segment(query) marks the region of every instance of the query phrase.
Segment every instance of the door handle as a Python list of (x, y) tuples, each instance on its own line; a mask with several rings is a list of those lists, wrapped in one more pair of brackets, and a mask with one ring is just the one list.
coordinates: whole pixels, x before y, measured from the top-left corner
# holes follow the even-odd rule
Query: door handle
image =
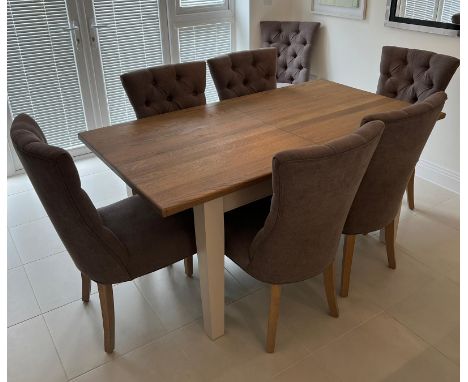
[(73, 43), (74, 47), (76, 51), (80, 51), (81, 43), (81, 37), (79, 25), (74, 21), (71, 21), (68, 27), (64, 28), (62, 28), (62, 30), (70, 33)]
[(109, 24), (98, 24), (94, 19), (89, 26), (89, 33), (90, 39), (92, 44), (95, 44), (97, 40), (98, 37), (97, 32), (98, 32), (100, 28), (104, 28), (111, 27), (111, 25)]

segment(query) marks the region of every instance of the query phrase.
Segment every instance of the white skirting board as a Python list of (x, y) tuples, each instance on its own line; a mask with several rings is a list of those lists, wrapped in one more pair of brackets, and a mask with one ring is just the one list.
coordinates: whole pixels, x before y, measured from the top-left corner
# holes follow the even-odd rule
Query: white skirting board
[(418, 163), (416, 167), (416, 176), (436, 184), (442, 187), (459, 194), (460, 192), (460, 174), (429, 161), (421, 159)]

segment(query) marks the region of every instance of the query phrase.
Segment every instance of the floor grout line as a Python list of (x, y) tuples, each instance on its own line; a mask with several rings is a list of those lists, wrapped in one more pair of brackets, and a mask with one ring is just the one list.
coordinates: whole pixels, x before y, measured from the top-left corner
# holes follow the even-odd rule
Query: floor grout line
[[(66, 371), (50, 329), (45, 318), (45, 315), (81, 300), (81, 298), (75, 299), (66, 303), (43, 312), (39, 304), (36, 293), (32, 285), (26, 266), (48, 258), (54, 256), (67, 252), (66, 250), (50, 254), (44, 257), (24, 263), (20, 255), (15, 241), (10, 232), (10, 228), (15, 228), (47, 218), (47, 214), (43, 217), (17, 225), (11, 227), (7, 226), (7, 232), (12, 242), (16, 249), (16, 252), (22, 264), (8, 269), (8, 271), (22, 267), (26, 274), (29, 285), (33, 293), (35, 301), (41, 312), (41, 313), (7, 327), (11, 328), (40, 316), (45, 324), (64, 373), (68, 381), (74, 380), (103, 366), (159, 341), (199, 321), (201, 317), (197, 317), (179, 327), (170, 330), (166, 328), (160, 316), (138, 286), (136, 282), (132, 281), (140, 294), (151, 310), (158, 318), (164, 331), (163, 335), (153, 339), (146, 343), (138, 346), (124, 353), (120, 353), (118, 357), (112, 358), (72, 378), (69, 377)], [(434, 346), (425, 340), (410, 328), (391, 314), (388, 310), (393, 306), (404, 300), (407, 296), (400, 301), (385, 308), (378, 306), (382, 310), (359, 323), (330, 341), (313, 350), (304, 344), (303, 346), (308, 354), (293, 362), (294, 363), (274, 374), (270, 379), (274, 378), (288, 370), (293, 368), (301, 362), (346, 336), (380, 315), (387, 314), (430, 347), (435, 350), (456, 366), (461, 367), (458, 364)], [(397, 243), (398, 250), (408, 256), (417, 263), (427, 268), (431, 275), (435, 276), (437, 279), (430, 282), (436, 282), (440, 278), (446, 279), (459, 288), (461, 286), (445, 274), (439, 274), (437, 269), (436, 269), (417, 258), (408, 250)], [(231, 300), (226, 307), (236, 303), (261, 290), (265, 286), (252, 289), (246, 288), (243, 283), (232, 274), (225, 266), (225, 271), (232, 277), (246, 294), (243, 294), (239, 297)], [(427, 211), (431, 211), (440, 205), (460, 196), (455, 194), (446, 200), (440, 201), (431, 206)], [(111, 170), (106, 170), (84, 175), (82, 178), (103, 173)], [(30, 191), (35, 189), (28, 189), (7, 196), (13, 196)], [(455, 230), (452, 226), (441, 221), (437, 221), (438, 223)], [(96, 201), (95, 204), (111, 199), (109, 198)], [(423, 286), (419, 289), (409, 295), (412, 295), (416, 293), (425, 287)], [(402, 221), (412, 217), (407, 215)], [(370, 236), (374, 240), (379, 240), (376, 237)]]

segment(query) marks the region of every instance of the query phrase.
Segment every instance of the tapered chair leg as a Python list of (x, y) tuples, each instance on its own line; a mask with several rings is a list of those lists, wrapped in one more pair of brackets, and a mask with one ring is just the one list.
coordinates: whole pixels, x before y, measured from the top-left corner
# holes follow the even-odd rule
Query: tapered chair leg
[(107, 353), (112, 353), (114, 349), (115, 345), (115, 324), (114, 309), (113, 290), (111, 285), (98, 284), (98, 289), (100, 301), (103, 322), (104, 336), (104, 348)]
[(279, 312), (281, 293), (281, 285), (271, 285), (271, 295), (269, 312), (269, 316), (267, 333), (266, 350), (268, 353), (272, 353), (275, 351), (276, 337), (277, 327), (279, 316)]
[(193, 256), (192, 256), (185, 258), (184, 261), (185, 272), (186, 276), (191, 277), (193, 276)]
[(323, 274), (324, 278), (324, 283), (327, 300), (329, 308), (329, 315), (333, 317), (339, 317), (339, 312), (336, 299), (335, 287), (334, 276), (334, 262), (332, 262), (325, 270)]
[(345, 235), (343, 251), (342, 267), (341, 280), (340, 297), (347, 297), (349, 292), (350, 276), (354, 251), (356, 236), (354, 235)]
[(392, 222), (385, 227), (385, 239), (386, 247), (388, 262), (388, 266), (392, 269), (396, 269), (395, 248), (394, 249), (395, 237), (395, 220), (392, 221)]
[(82, 286), (82, 301), (85, 302), (89, 302), (90, 297), (91, 285), (91, 281), (89, 277), (82, 273), (81, 272)]
[(409, 208), (412, 210), (414, 210), (415, 206), (414, 201), (414, 186), (415, 174), (415, 170), (414, 170), (409, 181), (407, 185), (407, 197)]

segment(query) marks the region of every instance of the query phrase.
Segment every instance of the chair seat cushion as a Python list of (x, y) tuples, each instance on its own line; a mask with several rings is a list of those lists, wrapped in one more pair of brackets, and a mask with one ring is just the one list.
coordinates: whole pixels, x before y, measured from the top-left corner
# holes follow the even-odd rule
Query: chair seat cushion
[(136, 195), (102, 208), (98, 209), (104, 225), (110, 229), (126, 247), (129, 253), (127, 267), (131, 277), (135, 278), (165, 267), (187, 257), (192, 256), (196, 251), (193, 214), (192, 209), (165, 218), (161, 217), (151, 204), (140, 196)]
[(270, 211), (271, 201), (271, 196), (230, 211), (225, 214), (225, 252), (228, 257), (248, 273), (249, 273), (250, 255), (250, 247), (252, 242), (259, 230), (263, 228), (266, 219)]

